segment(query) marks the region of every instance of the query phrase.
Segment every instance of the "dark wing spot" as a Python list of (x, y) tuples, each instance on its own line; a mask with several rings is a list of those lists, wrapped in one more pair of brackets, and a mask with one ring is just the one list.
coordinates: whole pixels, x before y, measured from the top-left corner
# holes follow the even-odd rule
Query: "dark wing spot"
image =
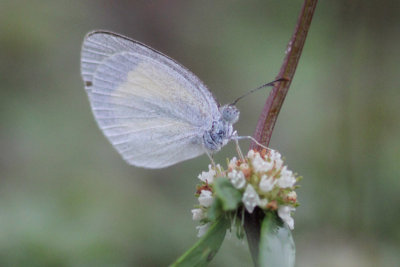
[(94, 84), (90, 81), (85, 81), (85, 85), (88, 87), (92, 86)]

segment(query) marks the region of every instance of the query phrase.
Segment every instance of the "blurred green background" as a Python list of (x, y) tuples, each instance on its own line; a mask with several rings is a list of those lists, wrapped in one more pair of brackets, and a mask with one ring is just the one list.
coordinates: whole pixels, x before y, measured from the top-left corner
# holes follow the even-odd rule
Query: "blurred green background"
[[(126, 165), (95, 125), (81, 79), (79, 66), (81, 41), (87, 32), (96, 29), (107, 29), (132, 37), (171, 56), (196, 73), (209, 87), (221, 103), (226, 103), (250, 89), (274, 79), (279, 70), (302, 3), (298, 0), (264, 1), (160, 1), (93, 1), (56, 1), (0, 0), (0, 266), (166, 266), (196, 241), (195, 223), (191, 219), (190, 210), (196, 202), (194, 194), (198, 174), (207, 168), (209, 161), (206, 155), (163, 170), (146, 170)], [(319, 1), (299, 66), (276, 126), (271, 145), (286, 157), (289, 167), (305, 177), (298, 192), (301, 205), (296, 212), (294, 235), (297, 247), (297, 266), (398, 266), (400, 259), (400, 167), (400, 86), (398, 77), (400, 68), (400, 5), (398, 1), (340, 1)], [(225, 241), (211, 266), (252, 266), (247, 244), (233, 237)], [(269, 91), (264, 91), (250, 96), (239, 103), (241, 118), (236, 127), (241, 135), (252, 134)], [(235, 154), (231, 143), (216, 158), (221, 162)], [(240, 146), (246, 151), (249, 142), (243, 141)]]

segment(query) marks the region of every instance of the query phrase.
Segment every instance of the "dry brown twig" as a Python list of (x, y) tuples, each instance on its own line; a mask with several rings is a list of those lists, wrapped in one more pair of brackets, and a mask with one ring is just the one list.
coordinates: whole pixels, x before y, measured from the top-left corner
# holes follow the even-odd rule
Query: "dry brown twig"
[[(315, 9), (318, 0), (305, 0), (298, 19), (295, 30), (288, 44), (286, 51), (286, 55), (277, 78), (285, 78), (286, 80), (275, 84), (268, 97), (258, 121), (256, 129), (253, 137), (260, 143), (268, 146), (270, 141), (275, 124), (282, 105), (294, 76), (302, 51), (307, 35)], [(250, 148), (259, 148), (253, 141)]]

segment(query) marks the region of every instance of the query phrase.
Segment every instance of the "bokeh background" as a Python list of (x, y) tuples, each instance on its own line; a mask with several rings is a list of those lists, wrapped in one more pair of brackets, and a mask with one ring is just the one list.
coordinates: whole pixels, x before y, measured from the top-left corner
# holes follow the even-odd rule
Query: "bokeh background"
[[(124, 162), (99, 131), (92, 116), (80, 76), (79, 64), (81, 43), (85, 34), (94, 29), (107, 29), (126, 35), (145, 43), (171, 56), (196, 73), (209, 87), (221, 103), (226, 103), (250, 89), (274, 79), (279, 70), (287, 43), (293, 31), (302, 0), (234, 1), (155, 0), (127, 1), (67, 1), (0, 0), (0, 266), (167, 266), (198, 239), (190, 210), (196, 202), (194, 195), (197, 176), (209, 163), (206, 155), (163, 170), (147, 170), (129, 166)], [(301, 205), (296, 212), (294, 236), (297, 248), (297, 266), (398, 266), (400, 259), (400, 137), (400, 88), (399, 78), (400, 4), (397, 0), (381, 1), (319, 1), (296, 75), (279, 117), (270, 146), (282, 152), (290, 168), (305, 177), (298, 192)], [(267, 90), (251, 95), (240, 102), (241, 118), (236, 127), (241, 135), (251, 135), (268, 94)], [(251, 266), (251, 258), (246, 244), (233, 238), (226, 240), (211, 266)], [(216, 158), (221, 162), (235, 154), (233, 146), (229, 144)], [(243, 141), (241, 145), (245, 151), (250, 143)]]

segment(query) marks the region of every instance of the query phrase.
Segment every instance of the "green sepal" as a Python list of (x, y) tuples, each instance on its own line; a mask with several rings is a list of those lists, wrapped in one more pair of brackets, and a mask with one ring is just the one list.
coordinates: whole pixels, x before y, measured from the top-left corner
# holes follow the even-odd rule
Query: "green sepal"
[(264, 218), (261, 226), (260, 241), (258, 259), (258, 267), (271, 267), (276, 266), (293, 267), (295, 263), (295, 245), (293, 240), (291, 231), (286, 224), (283, 223), (281, 219), (277, 216), (276, 212), (267, 212)]
[(229, 179), (225, 177), (220, 177), (214, 180), (214, 188), (216, 196), (220, 201), (222, 205), (222, 209), (225, 211), (229, 211), (236, 210), (238, 206), (239, 203), (241, 202), (242, 196), (241, 192), (233, 186)]
[(226, 234), (226, 230), (230, 227), (230, 220), (224, 216), (220, 216), (210, 227), (206, 234), (202, 237), (188, 250), (179, 258), (169, 266), (174, 267), (197, 267), (206, 266), (213, 258), (219, 249), (224, 239)]

